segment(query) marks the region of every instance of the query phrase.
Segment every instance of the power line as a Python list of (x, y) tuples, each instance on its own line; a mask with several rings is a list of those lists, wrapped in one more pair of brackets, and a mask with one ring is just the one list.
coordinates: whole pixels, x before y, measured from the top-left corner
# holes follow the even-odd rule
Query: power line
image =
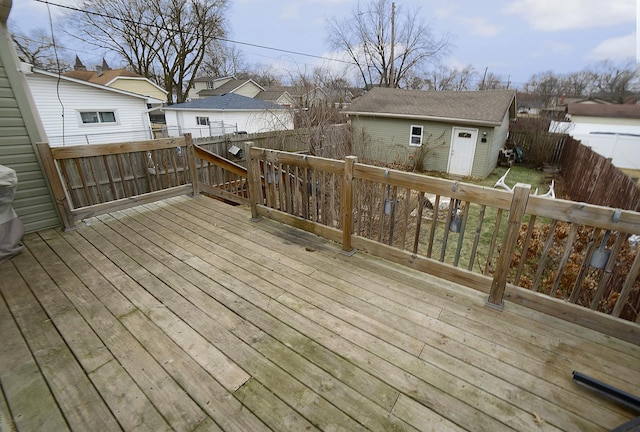
[[(220, 41), (241, 45), (262, 49), (274, 51), (289, 54), (302, 56), (324, 60), (349, 64), (354, 64), (353, 62), (345, 60), (332, 58), (311, 54), (263, 45), (247, 42), (240, 41), (214, 36), (213, 38)], [(71, 6), (54, 3), (47, 0), (35, 0), (35, 1), (49, 5), (78, 12), (115, 20), (130, 24), (142, 25), (160, 30), (172, 30), (165, 27), (152, 23), (145, 23), (125, 18), (113, 16), (108, 14), (90, 11), (83, 9)]]

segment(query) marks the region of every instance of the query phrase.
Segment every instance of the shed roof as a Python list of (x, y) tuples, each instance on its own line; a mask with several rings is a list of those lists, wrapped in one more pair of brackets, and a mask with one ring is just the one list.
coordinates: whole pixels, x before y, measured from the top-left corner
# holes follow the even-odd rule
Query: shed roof
[(231, 93), (228, 93), (223, 95), (207, 97), (208, 98), (196, 99), (188, 102), (171, 105), (164, 108), (166, 110), (212, 110), (216, 111), (227, 110), (240, 110), (244, 111), (251, 110), (280, 110), (285, 108), (278, 105), (268, 102)]
[(385, 88), (380, 87), (372, 89), (364, 95), (354, 100), (349, 109), (345, 113), (351, 115), (361, 115), (442, 121), (463, 122), (472, 124), (497, 125), (501, 124), (507, 111), (514, 105), (516, 90), (463, 91), (428, 91)]
[(570, 115), (592, 117), (619, 118), (636, 119), (640, 119), (640, 105), (624, 104), (589, 104), (573, 103), (567, 105), (567, 113)]

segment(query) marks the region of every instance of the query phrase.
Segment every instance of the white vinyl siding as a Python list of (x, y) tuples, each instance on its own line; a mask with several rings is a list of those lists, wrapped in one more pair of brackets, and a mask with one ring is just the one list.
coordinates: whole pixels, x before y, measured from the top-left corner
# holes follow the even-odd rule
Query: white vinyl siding
[[(58, 89), (56, 78), (36, 72), (26, 77), (51, 146), (92, 144), (143, 140), (151, 138), (149, 117), (145, 99), (112, 91), (107, 88), (102, 89), (61, 79)], [(103, 114), (102, 120), (97, 123), (83, 123), (80, 116), (84, 112), (103, 113), (114, 112), (116, 123), (107, 121), (109, 114)]]
[[(246, 111), (234, 111), (230, 110), (224, 111), (204, 110), (200, 111), (190, 110), (175, 110), (168, 106), (164, 110), (169, 136), (179, 136), (185, 133), (191, 133), (194, 138), (220, 134), (221, 122), (226, 126), (225, 133), (244, 131), (248, 133), (269, 132), (267, 131), (293, 129), (293, 118), (290, 110), (268, 110)], [(210, 125), (205, 126), (198, 124), (197, 119), (202, 117), (208, 117)]]

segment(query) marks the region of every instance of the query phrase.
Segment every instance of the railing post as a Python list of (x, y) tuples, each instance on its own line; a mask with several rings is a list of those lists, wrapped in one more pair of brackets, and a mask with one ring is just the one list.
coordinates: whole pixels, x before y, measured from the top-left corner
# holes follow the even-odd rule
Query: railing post
[(72, 204), (66, 192), (50, 148), (48, 143), (37, 143), (36, 146), (46, 175), (48, 179), (58, 212), (60, 215), (65, 231), (74, 230), (76, 227), (71, 212), (72, 208)]
[(527, 205), (531, 186), (527, 184), (517, 183), (513, 190), (513, 197), (509, 213), (507, 229), (504, 238), (496, 270), (494, 274), (490, 293), (485, 304), (487, 306), (499, 310), (503, 310), (503, 299), (509, 268), (519, 235), (520, 227)]
[(259, 163), (258, 159), (253, 156), (253, 142), (247, 142), (247, 152), (249, 157), (248, 159), (247, 170), (249, 186), (249, 198), (251, 210), (252, 220), (259, 220), (257, 209), (258, 199), (261, 198), (261, 187)]
[(351, 240), (353, 220), (353, 180), (354, 166), (357, 161), (357, 156), (347, 156), (345, 160), (345, 169), (343, 181), (341, 210), (342, 212), (342, 244), (343, 242), (342, 253), (348, 255), (352, 255), (357, 251), (351, 247)]
[(190, 174), (193, 190), (193, 196), (198, 198), (199, 194), (199, 184), (196, 165), (196, 159), (192, 137), (190, 133), (186, 133), (184, 136), (186, 147), (186, 151), (188, 159), (189, 168), (191, 175)]

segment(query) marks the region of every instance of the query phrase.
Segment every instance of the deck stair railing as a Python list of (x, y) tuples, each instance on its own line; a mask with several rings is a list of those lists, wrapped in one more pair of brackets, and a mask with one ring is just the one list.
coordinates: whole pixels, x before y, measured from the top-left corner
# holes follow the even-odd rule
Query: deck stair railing
[[(533, 195), (529, 185), (517, 184), (511, 192), (357, 163), (355, 156), (340, 161), (257, 148), (251, 148), (249, 164), (249, 182), (252, 217), (264, 216), (304, 229), (340, 243), (345, 254), (358, 249), (485, 292), (488, 306), (500, 309), (505, 298), (602, 331), (640, 343), (640, 281), (640, 249), (634, 241), (640, 242), (640, 213)], [(603, 249), (607, 259), (597, 259)]]
[(182, 137), (123, 143), (57, 147), (50, 147), (45, 143), (38, 144), (38, 150), (49, 179), (54, 197), (66, 229), (74, 229), (76, 221), (125, 208), (188, 193), (204, 193), (236, 203), (248, 204), (247, 170), (243, 167), (194, 145), (189, 134)]

